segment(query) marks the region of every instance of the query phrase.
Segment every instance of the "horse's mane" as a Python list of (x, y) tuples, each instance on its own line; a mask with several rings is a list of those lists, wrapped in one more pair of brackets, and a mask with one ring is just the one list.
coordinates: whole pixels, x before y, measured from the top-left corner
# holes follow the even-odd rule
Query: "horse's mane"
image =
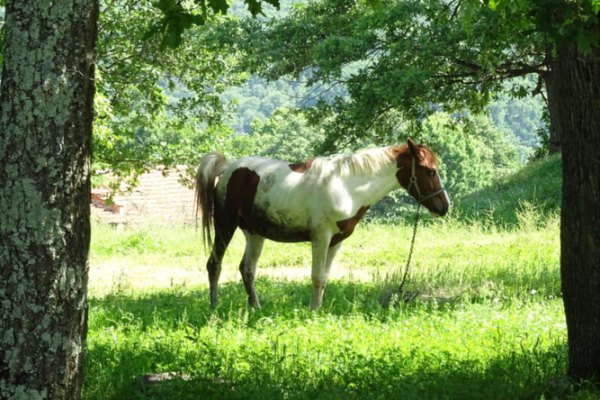
[[(397, 158), (404, 155), (409, 156), (409, 150), (408, 145), (404, 144), (399, 146), (393, 146), (363, 150), (353, 154), (336, 154), (329, 156), (315, 157), (311, 162), (308, 172), (318, 175), (322, 175), (333, 174), (341, 176), (374, 174), (392, 163), (396, 163)], [(424, 146), (416, 145), (421, 151), (421, 155), (427, 158), (427, 163), (433, 166), (437, 166), (438, 162), (434, 154)]]
[(363, 150), (353, 154), (336, 154), (329, 156), (318, 157), (312, 160), (309, 171), (314, 174), (321, 175), (330, 173), (341, 176), (356, 175), (366, 175), (374, 173), (394, 162), (400, 152), (399, 148), (404, 147), (407, 151), (407, 145), (395, 147), (388, 147)]

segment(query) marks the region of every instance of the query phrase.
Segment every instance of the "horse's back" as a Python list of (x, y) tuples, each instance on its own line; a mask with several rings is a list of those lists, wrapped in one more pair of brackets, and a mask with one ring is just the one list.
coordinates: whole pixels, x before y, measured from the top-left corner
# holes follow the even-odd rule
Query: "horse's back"
[(318, 180), (311, 180), (309, 175), (293, 170), (294, 164), (282, 161), (258, 157), (245, 157), (232, 162), (223, 175), (217, 190), (229, 211), (240, 216), (239, 224), (241, 228), (275, 241), (288, 242), (310, 241), (313, 228), (323, 222), (328, 209), (327, 193), (320, 185)]
[(244, 157), (232, 162), (223, 174), (222, 179), (228, 186), (235, 186), (240, 177), (254, 181), (257, 185), (257, 192), (269, 193), (274, 186), (280, 186), (292, 191), (302, 184), (302, 175), (295, 172), (290, 168), (290, 163), (278, 160), (260, 157)]

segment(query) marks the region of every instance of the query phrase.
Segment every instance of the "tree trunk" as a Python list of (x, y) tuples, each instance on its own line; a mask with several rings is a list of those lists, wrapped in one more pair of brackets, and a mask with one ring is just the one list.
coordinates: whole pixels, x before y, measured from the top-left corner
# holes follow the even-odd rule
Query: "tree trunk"
[[(557, 154), (561, 152), (561, 137), (563, 136), (561, 131), (562, 127), (559, 123), (550, 123), (549, 129), (548, 148), (548, 154), (550, 155)], [(557, 115), (560, 110), (556, 109), (561, 106), (560, 101), (553, 101), (549, 100), (548, 103), (549, 115)], [(559, 84), (558, 82), (554, 82), (552, 79), (556, 77), (551, 73), (546, 80), (546, 86), (552, 88)]]
[(551, 126), (549, 132), (549, 136), (548, 151), (549, 155), (557, 154), (561, 152), (561, 135), (559, 130)]
[(6, 6), (5, 53), (0, 92), (0, 399), (78, 399), (81, 394), (83, 359), (87, 327), (87, 308), (86, 299), (88, 274), (90, 181), (89, 177), (94, 89), (94, 55), (97, 32), (98, 0), (59, 1), (35, 0), (8, 0)]
[[(592, 54), (580, 54), (575, 43), (565, 43), (559, 45), (551, 67), (552, 78), (548, 87), (548, 95), (551, 123), (562, 135), (563, 178), (561, 228), (561, 267), (562, 287), (568, 332), (569, 356), (569, 374), (576, 378), (600, 378), (600, 161), (599, 157), (600, 151), (600, 49), (596, 48)], [(600, 34), (599, 25), (592, 28), (596, 34)]]
[[(552, 116), (557, 117), (560, 110), (561, 104), (558, 98), (551, 97), (555, 94), (550, 92), (561, 83), (556, 81), (556, 79), (561, 79), (554, 73), (548, 73), (545, 78), (545, 83), (548, 93), (548, 110), (551, 121), (549, 128), (549, 133), (548, 152), (550, 155), (560, 153), (561, 151), (561, 137), (563, 136), (561, 130), (563, 127), (561, 124), (552, 122)], [(547, 56), (551, 58), (551, 54)]]

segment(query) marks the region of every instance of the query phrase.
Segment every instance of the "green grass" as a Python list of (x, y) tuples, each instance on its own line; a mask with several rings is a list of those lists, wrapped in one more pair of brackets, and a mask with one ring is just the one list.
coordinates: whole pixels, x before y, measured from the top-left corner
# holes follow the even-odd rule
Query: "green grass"
[(510, 226), (518, 223), (518, 212), (524, 208), (533, 206), (538, 213), (545, 215), (554, 214), (560, 209), (561, 201), (562, 182), (561, 155), (556, 155), (540, 161), (531, 163), (513, 174), (479, 191), (473, 193), (462, 199), (456, 211), (463, 217), (474, 219), (486, 218), (494, 220), (496, 224)]
[[(566, 332), (559, 280), (558, 219), (553, 213), (541, 218), (533, 207), (525, 207), (509, 230), (501, 230), (487, 220), (467, 224), (451, 218), (426, 222), (419, 233), (407, 290), (421, 292), (413, 301), (382, 308), (379, 299), (395, 284), (407, 257), (411, 228), (407, 225), (388, 226), (373, 224), (362, 226), (346, 241), (334, 265), (321, 311), (308, 312), (310, 293), (310, 247), (306, 244), (266, 244), (259, 266), (257, 285), (263, 309), (249, 309), (237, 269), (243, 250), (243, 237), (236, 235), (225, 260), (218, 308), (210, 311), (200, 236), (193, 228), (145, 227), (117, 233), (102, 224), (93, 228), (88, 349), (84, 395), (86, 399), (578, 399), (598, 399), (600, 392), (577, 386), (566, 380)], [(140, 375), (173, 372), (189, 377), (149, 388), (138, 383)]]
[[(462, 303), (420, 303), (391, 310), (379, 310), (364, 303), (313, 313), (296, 308), (304, 286), (262, 279), (259, 283), (268, 290), (269, 306), (260, 311), (246, 309), (229, 295), (221, 308), (212, 314), (198, 299), (207, 296), (205, 291), (164, 290), (132, 296), (119, 296), (90, 302), (97, 315), (91, 324), (88, 356), (86, 394), (88, 398), (165, 398), (176, 393), (176, 398), (295, 398), (299, 399), (366, 398), (378, 399), (399, 398), (430, 399), (449, 398), (473, 399), (490, 398), (539, 398), (556, 394), (551, 387), (553, 379), (561, 376), (565, 368), (564, 326), (560, 301), (535, 301), (509, 305), (483, 302), (475, 306)], [(144, 393), (135, 383), (135, 376), (145, 373), (174, 371), (192, 376), (193, 380)], [(338, 286), (334, 292), (369, 298), (367, 285)], [(238, 296), (242, 296), (242, 291), (228, 288)], [(560, 387), (568, 393), (570, 387)]]

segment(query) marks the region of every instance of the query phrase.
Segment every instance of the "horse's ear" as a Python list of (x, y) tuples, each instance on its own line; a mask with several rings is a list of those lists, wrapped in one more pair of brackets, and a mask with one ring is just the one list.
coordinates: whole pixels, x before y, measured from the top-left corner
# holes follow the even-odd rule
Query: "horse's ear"
[(420, 159), (420, 154), (419, 149), (418, 149), (416, 144), (409, 138), (407, 138), (407, 142), (411, 155), (418, 159)]

